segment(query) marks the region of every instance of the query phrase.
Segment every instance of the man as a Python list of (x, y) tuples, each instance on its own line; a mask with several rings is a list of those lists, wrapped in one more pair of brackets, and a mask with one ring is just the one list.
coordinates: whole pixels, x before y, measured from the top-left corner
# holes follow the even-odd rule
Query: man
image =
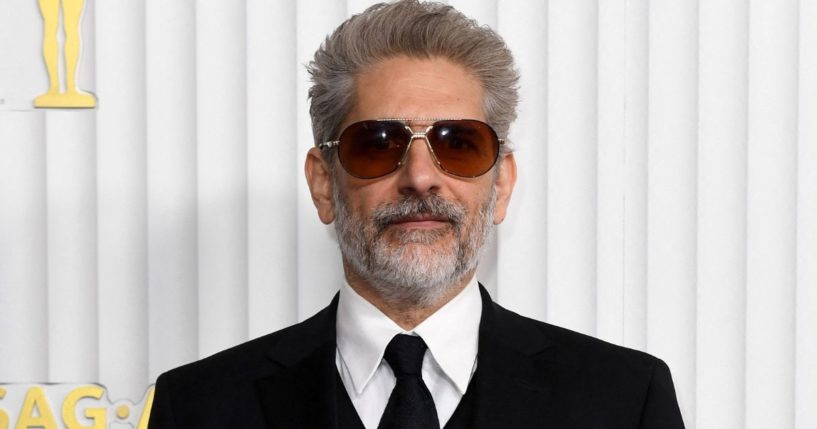
[(492, 226), (504, 220), (516, 177), (515, 159), (503, 138), (515, 116), (517, 76), (509, 50), (495, 33), (474, 23), (446, 5), (401, 1), (371, 8), (341, 25), (324, 43), (309, 66), (314, 84), (309, 93), (316, 146), (308, 154), (304, 171), (321, 222), (335, 224), (346, 278), (332, 304), (309, 320), (160, 376), (150, 423), (150, 428), (441, 428), (683, 428), (668, 367), (654, 357), (516, 315), (496, 305), (474, 278), (479, 253)]

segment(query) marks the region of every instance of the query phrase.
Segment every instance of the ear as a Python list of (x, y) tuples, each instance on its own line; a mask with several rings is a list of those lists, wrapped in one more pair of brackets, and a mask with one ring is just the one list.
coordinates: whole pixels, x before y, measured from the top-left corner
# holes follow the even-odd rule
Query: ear
[(513, 190), (516, 182), (517, 174), (515, 159), (512, 152), (501, 157), (499, 161), (497, 176), (495, 184), (496, 192), (496, 202), (493, 223), (498, 225), (504, 220)]
[(312, 200), (317, 210), (320, 220), (325, 224), (329, 224), (335, 219), (335, 212), (333, 196), (333, 182), (330, 169), (320, 150), (313, 147), (308, 151), (305, 163), (305, 174)]

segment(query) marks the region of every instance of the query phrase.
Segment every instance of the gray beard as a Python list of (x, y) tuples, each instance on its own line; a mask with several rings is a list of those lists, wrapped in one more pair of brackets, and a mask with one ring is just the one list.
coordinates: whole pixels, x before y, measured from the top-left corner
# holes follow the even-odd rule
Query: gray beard
[[(351, 214), (344, 196), (336, 182), (333, 195), (336, 210), (335, 227), (340, 249), (346, 264), (372, 288), (385, 302), (395, 306), (429, 307), (434, 305), (458, 286), (465, 275), (474, 271), (477, 265), (480, 253), (491, 231), (495, 206), (495, 187), (480, 208), (479, 212), (469, 223), (466, 208), (446, 200), (435, 194), (422, 199), (415, 196), (408, 196), (399, 201), (380, 204), (367, 219), (361, 219)], [(393, 222), (401, 218), (421, 214), (430, 215), (450, 220), (448, 227), (431, 230), (416, 229), (407, 231), (391, 227)], [(448, 235), (453, 235), (454, 239), (443, 242)]]

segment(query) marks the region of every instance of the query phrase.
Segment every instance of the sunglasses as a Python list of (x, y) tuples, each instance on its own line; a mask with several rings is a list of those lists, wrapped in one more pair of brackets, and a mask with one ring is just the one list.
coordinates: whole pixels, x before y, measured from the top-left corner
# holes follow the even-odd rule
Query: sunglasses
[(486, 123), (471, 119), (436, 120), (422, 132), (414, 132), (408, 123), (429, 122), (428, 120), (384, 119), (382, 120), (367, 120), (354, 123), (345, 128), (337, 140), (319, 144), (317, 148), (324, 149), (337, 147), (339, 160), (344, 169), (352, 176), (363, 179), (372, 179), (384, 176), (398, 169), (405, 161), (406, 155), (414, 139), (423, 138), (426, 142), (433, 159), (439, 168), (452, 175), (465, 178), (479, 177), (489, 171), (497, 161), (503, 140), (498, 138), (495, 131)]

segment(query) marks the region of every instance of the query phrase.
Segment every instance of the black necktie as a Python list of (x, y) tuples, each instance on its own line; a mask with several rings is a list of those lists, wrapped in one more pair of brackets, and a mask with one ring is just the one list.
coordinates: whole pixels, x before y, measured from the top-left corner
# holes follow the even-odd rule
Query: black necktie
[(425, 351), (427, 347), (421, 337), (399, 334), (391, 340), (386, 349), (384, 357), (392, 369), (396, 377), (396, 384), (389, 398), (386, 408), (377, 429), (439, 429), (439, 422), (433, 399), (422, 378), (422, 363)]

